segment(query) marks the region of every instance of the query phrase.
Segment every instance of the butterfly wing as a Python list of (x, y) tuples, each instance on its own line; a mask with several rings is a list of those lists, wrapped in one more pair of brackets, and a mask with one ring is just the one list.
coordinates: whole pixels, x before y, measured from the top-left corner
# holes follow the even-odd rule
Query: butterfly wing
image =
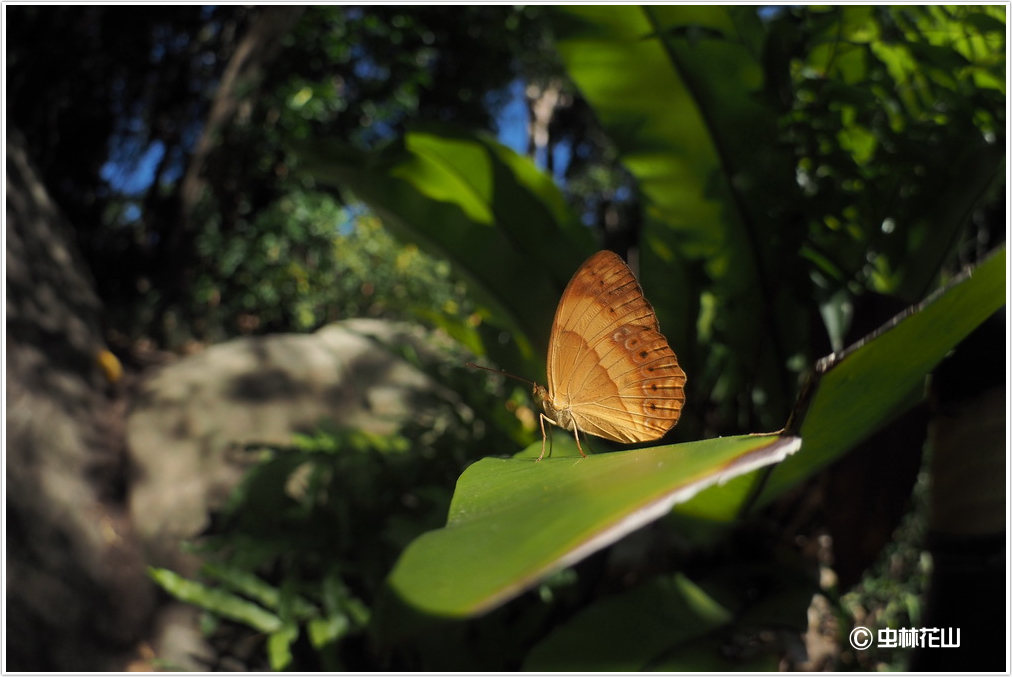
[(551, 332), (547, 365), (549, 403), (554, 410), (567, 412), (579, 430), (619, 442), (641, 442), (660, 438), (677, 422), (684, 402), (685, 375), (664, 336), (660, 334), (656, 316), (631, 271), (618, 255), (602, 250), (587, 260), (573, 276), (561, 298)]

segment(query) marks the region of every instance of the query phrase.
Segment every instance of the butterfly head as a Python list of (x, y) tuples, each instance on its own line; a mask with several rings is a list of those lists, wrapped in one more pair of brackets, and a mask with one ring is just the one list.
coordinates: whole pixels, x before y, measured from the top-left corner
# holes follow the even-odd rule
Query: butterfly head
[(538, 404), (542, 404), (548, 401), (548, 393), (546, 388), (540, 384), (534, 383), (532, 393), (535, 399)]
[(569, 406), (562, 405), (553, 400), (545, 387), (535, 383), (533, 387), (533, 394), (536, 401), (541, 407), (547, 420), (560, 427), (569, 430), (574, 430), (576, 427), (576, 423), (572, 416), (572, 412)]

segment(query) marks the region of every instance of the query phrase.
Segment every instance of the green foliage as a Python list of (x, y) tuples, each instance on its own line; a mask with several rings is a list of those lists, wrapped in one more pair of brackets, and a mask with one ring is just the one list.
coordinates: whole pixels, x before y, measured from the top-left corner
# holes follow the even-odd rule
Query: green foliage
[[(143, 13), (128, 7), (15, 7), (10, 17), (19, 30), (10, 43), (12, 124), (25, 132), (48, 186), (77, 232), (79, 245), (90, 264), (114, 329), (129, 337), (153, 336), (168, 348), (193, 339), (209, 341), (252, 331), (302, 331), (360, 305), (373, 315), (387, 300), (323, 299), (333, 265), (348, 265), (342, 278), (352, 290), (377, 282), (352, 266), (356, 250), (338, 252), (339, 264), (323, 260), (333, 257), (334, 226), (355, 217), (335, 215), (312, 185), (291, 179), (299, 158), (287, 152), (292, 141), (334, 135), (362, 149), (389, 140), (419, 116), (489, 129), (521, 62), (532, 62), (547, 38), (536, 7), (317, 6), (309, 7), (163, 7)], [(293, 271), (277, 263), (275, 252), (294, 254)], [(410, 305), (428, 304), (432, 298), (404, 299)], [(300, 288), (309, 299), (293, 299), (293, 288)], [(290, 19), (294, 26), (287, 33), (277, 29)], [(212, 106), (228, 120), (210, 117)], [(381, 259), (397, 257), (393, 246)], [(302, 219), (312, 214), (320, 221), (311, 224)]]
[[(975, 134), (985, 161), (979, 171), (961, 175), (965, 206), (950, 210), (948, 193), (938, 193), (935, 206), (909, 205), (943, 220), (931, 225), (894, 206), (897, 217), (882, 233), (902, 232), (894, 248), (854, 232), (825, 233), (817, 199), (810, 212), (797, 176), (809, 159), (782, 122), (802, 117), (762, 98), (761, 26), (744, 12), (719, 8), (587, 8), (566, 8), (559, 23), (563, 58), (582, 92), (594, 106), (639, 185), (649, 208), (641, 248), (644, 284), (671, 336), (690, 374), (698, 374), (694, 401), (717, 404), (716, 432), (748, 424), (750, 411), (767, 427), (783, 425), (798, 393), (788, 375), (819, 355), (821, 343), (798, 329), (820, 315), (818, 306), (841, 294), (886, 288), (858, 274), (867, 260), (904, 274), (894, 280), (937, 280), (943, 260), (951, 260), (951, 236), (930, 241), (934, 265), (927, 274), (907, 265), (928, 240), (924, 227), (951, 234), (963, 230), (967, 212), (995, 179), (1000, 146), (981, 129)], [(921, 312), (839, 358), (813, 393), (808, 392), (795, 420), (806, 449), (770, 474), (772, 481), (753, 475), (706, 492), (679, 509), (697, 519), (731, 520), (765, 481), (764, 503), (813, 474), (921, 397), (925, 376), (955, 343), (1002, 304), (1001, 257), (995, 256), (970, 280), (964, 280)], [(553, 232), (514, 229), (509, 211), (498, 213), (487, 185), (503, 191), (522, 185), (473, 160), (489, 158), (488, 144), (474, 138), (468, 162), (441, 152), (439, 174), (411, 140), (378, 162), (332, 149), (316, 170), (318, 176), (356, 188), (363, 199), (393, 216), (400, 231), (450, 255), (457, 266), (482, 279), (482, 300), (494, 321), (514, 320), (514, 334), (538, 341), (535, 321), (507, 311), (514, 297), (541, 299), (538, 268), (505, 283), (486, 273), (509, 245), (522, 260), (537, 259), (568, 226), (564, 215)], [(395, 589), (420, 607), (450, 614), (477, 608), (532, 584), (528, 566), (543, 574), (554, 563), (566, 562), (565, 545), (582, 533), (566, 515), (576, 509), (550, 511), (550, 516), (509, 517), (492, 529), (500, 512), (482, 500), (460, 513), (452, 512), (446, 529), (423, 537), (407, 551), (390, 579)], [(822, 261), (804, 255), (818, 238), (835, 253), (858, 241), (862, 264), (844, 276), (829, 277)], [(552, 484), (540, 475), (527, 481), (504, 472), (497, 474), (511, 489), (510, 511), (535, 510), (541, 503), (517, 497)], [(799, 595), (774, 597), (770, 609), (800, 614), (812, 589), (798, 585)], [(442, 231), (428, 215), (436, 208), (471, 225)], [(392, 181), (411, 185), (413, 191), (361, 192), (359, 184), (388, 185)], [(832, 140), (855, 165), (855, 135), (840, 134)], [(478, 542), (495, 560), (494, 567), (479, 556), (463, 557), (458, 548)], [(457, 501), (466, 503), (477, 466), (458, 483)], [(557, 549), (546, 556), (526, 547), (544, 535)], [(470, 232), (483, 232), (492, 221), (502, 235), (464, 240)], [(953, 157), (940, 144), (931, 173)], [(526, 183), (507, 203), (519, 203), (534, 191)], [(805, 122), (818, 130), (821, 111), (809, 110)], [(364, 169), (382, 174), (357, 181), (353, 176)], [(579, 464), (566, 475), (569, 482), (581, 476)], [(494, 575), (512, 562), (518, 563), (509, 575)], [(624, 669), (643, 668), (644, 663), (617, 663)], [(467, 192), (455, 188), (459, 177), (466, 177)], [(999, 115), (1001, 110), (985, 97), (985, 107)], [(461, 139), (455, 133), (444, 140), (448, 147)], [(742, 392), (747, 399), (729, 399), (730, 392)], [(593, 519), (592, 498), (583, 509)], [(612, 489), (624, 482), (612, 476)]]
[(492, 8), (460, 7), (450, 11), (442, 7), (376, 6), (370, 7), (316, 6), (308, 8), (286, 39), (283, 58), (272, 64), (268, 75), (269, 108), (273, 108), (279, 128), (297, 139), (311, 139), (324, 132), (337, 134), (358, 148), (368, 148), (397, 134), (411, 118), (444, 119), (451, 116), (464, 126), (490, 128), (503, 98), (497, 93), (508, 85), (516, 69), (516, 57), (542, 38), (544, 31), (537, 26), (538, 9), (502, 6)]
[[(699, 639), (732, 620), (734, 614), (706, 591), (680, 573), (670, 577), (657, 577), (627, 592), (614, 596), (591, 607), (555, 631), (535, 647), (525, 664), (526, 669), (537, 671), (626, 671), (630, 669), (629, 659), (635, 657), (633, 663), (648, 667), (657, 656), (665, 653), (671, 645)], [(631, 621), (615, 629), (609, 619), (622, 618)]]
[[(461, 124), (490, 127), (497, 107), (495, 92), (509, 84), (515, 69), (510, 57), (540, 32), (531, 29), (535, 10), (512, 8), (464, 8), (450, 12), (440, 8), (314, 6), (306, 9), (286, 39), (281, 53), (264, 68), (259, 96), (251, 101), (251, 112), (231, 125), (218, 153), (225, 161), (213, 164), (212, 190), (202, 199), (198, 270), (201, 274), (194, 303), (181, 302), (186, 318), (200, 337), (215, 338), (253, 331), (308, 330), (337, 318), (360, 315), (405, 318), (416, 308), (469, 316), (463, 294), (449, 288), (445, 265), (414, 257), (413, 250), (403, 250), (370, 224), (358, 236), (348, 236), (348, 221), (360, 232), (361, 210), (353, 204), (351, 214), (338, 214), (339, 204), (296, 175), (302, 158), (287, 151), (294, 141), (315, 145), (320, 137), (333, 135), (360, 149), (387, 142), (419, 115), (435, 119), (451, 117)], [(193, 308), (208, 308), (208, 316), (189, 317)], [(213, 304), (233, 290), (240, 298)], [(217, 263), (222, 254), (234, 262)]]
[(594, 249), (591, 236), (568, 209), (559, 190), (527, 160), (485, 136), (433, 127), (408, 133), (403, 142), (374, 155), (361, 154), (335, 140), (319, 140), (304, 149), (306, 170), (318, 181), (345, 186), (377, 213), (394, 232), (435, 252), (452, 264), (455, 273), (467, 282), (468, 292), (478, 305), (478, 314), (492, 326), (466, 327), (453, 315), (430, 315), (430, 319), (475, 348), (477, 353), (493, 355), (519, 375), (540, 379), (543, 374), (540, 355), (544, 354), (551, 317), (559, 294), (576, 266)]
[[(700, 486), (730, 477), (742, 454), (770, 444), (766, 437), (732, 438), (577, 458), (568, 439), (558, 441), (552, 457), (538, 464), (530, 462), (539, 445), (512, 459), (485, 459), (471, 466), (457, 481), (446, 527), (439, 530), (455, 468), (462, 461), (415, 442), (417, 434), (380, 438), (359, 433), (302, 441), (298, 450), (276, 451), (251, 474), (226, 512), (229, 536), (208, 542), (213, 550), (233, 553), (225, 584), (239, 595), (160, 577), (164, 587), (212, 612), (269, 633), (266, 649), (273, 668), (289, 667), (296, 659), (298, 637), (305, 632), (325, 665), (353, 668), (368, 634), (403, 661), (432, 637), (417, 629), (439, 627), (437, 620), (412, 617), (420, 611), (464, 616), (491, 609), (543, 580), (549, 572), (572, 564), (685, 500), (676, 510), (706, 525), (683, 533), (690, 551), (707, 551), (748, 504), (759, 505), (812, 474), (904, 408), (909, 394), (950, 348), (1002, 303), (1004, 258), (997, 255), (894, 326), (829, 362), (793, 425), (802, 433), (802, 451), (773, 472), (760, 501), (753, 489), (759, 479), (754, 473), (691, 497)], [(743, 569), (733, 558), (712, 570), (668, 577), (645, 574), (632, 588), (589, 604), (537, 644), (529, 643), (528, 668), (567, 669), (607, 666), (627, 670), (659, 665), (688, 669), (768, 666), (776, 646), (749, 656), (750, 663), (715, 659), (716, 651), (699, 653), (708, 640), (732, 637), (755, 627), (789, 627), (800, 633), (814, 585), (800, 563), (776, 564), (762, 557)], [(555, 596), (549, 589), (517, 601), (519, 618), (544, 618), (548, 607), (573, 608), (567, 595)], [(573, 640), (615, 614), (623, 620), (623, 631), (594, 642), (594, 651), (578, 651)], [(269, 563), (282, 581), (277, 591), (249, 574)], [(348, 592), (327, 608), (320, 582)], [(504, 627), (519, 641), (515, 626), (499, 617), (476, 625)], [(293, 591), (288, 618), (277, 614), (286, 589)], [(482, 643), (467, 660), (487, 660), (489, 647)], [(401, 553), (385, 590), (382, 574)], [(674, 571), (689, 566), (693, 556), (682, 553)], [(752, 586), (760, 580), (766, 593), (757, 597)], [(351, 623), (349, 607), (358, 609), (358, 623)], [(752, 470), (757, 463), (745, 463), (738, 472)], [(873, 401), (854, 393), (876, 393)]]
[[(929, 304), (823, 367), (822, 379), (811, 389), (791, 428), (802, 436), (782, 439), (783, 446), (800, 441), (802, 452), (782, 462), (767, 479), (757, 473), (733, 478), (784, 457), (765, 435), (720, 439), (580, 458), (571, 452), (532, 465), (530, 458), (539, 445), (511, 460), (487, 459), (470, 467), (458, 481), (446, 528), (419, 538), (403, 555), (391, 575), (391, 586), (415, 607), (442, 614), (475, 614), (517, 594), (551, 571), (610, 543), (671, 509), (710, 520), (714, 526), (733, 521), (745, 507), (767, 503), (829, 463), (909, 406), (911, 389), (919, 400), (926, 376), (948, 351), (1003, 304), (1003, 256), (993, 256), (972, 275), (964, 277)], [(697, 492), (720, 479), (720, 485), (694, 499)]]
[(218, 518), (218, 525), (199, 548), (212, 557), (200, 572), (209, 584), (187, 580), (164, 570), (153, 571), (154, 580), (176, 597), (197, 605), (216, 618), (246, 625), (265, 635), (270, 668), (280, 670), (306, 664), (297, 642), (306, 640), (325, 670), (362, 669), (355, 662), (371, 618), (371, 608), (393, 559), (414, 536), (440, 523), (449, 501), (449, 488), (460, 459), (443, 443), (437, 448), (418, 449), (406, 437), (335, 431), (300, 438), (293, 447), (260, 450), (261, 460), (246, 476)]
[[(644, 287), (689, 377), (687, 405), (673, 439), (703, 441), (574, 459), (559, 440), (552, 458), (537, 464), (525, 457), (483, 459), (460, 474), (452, 500), (448, 493), (463, 463), (533, 438), (532, 409), (514, 393), (510, 410), (479, 398), (474, 408), (502, 435), (452, 437), (443, 448), (415, 430), (384, 439), (352, 434), (303, 442), (296, 450), (276, 450), (252, 473), (226, 514), (223, 535), (208, 545), (227, 554), (228, 585), (242, 603), (163, 576), (163, 583), (218, 614), (265, 630), (271, 666), (340, 669), (723, 669), (772, 667), (784, 644), (758, 641), (769, 627), (799, 634), (816, 583), (777, 525), (765, 531), (752, 512), (802, 484), (922, 397), (926, 376), (955, 345), (1003, 303), (1004, 249), (967, 276), (953, 277), (970, 214), (999, 182), (1004, 150), (1002, 14), (980, 9), (888, 8), (779, 9), (764, 18), (752, 7), (564, 7), (552, 10), (561, 60), (637, 187), (643, 216), (633, 240)], [(338, 134), (308, 135), (316, 123), (339, 110), (333, 89), (306, 79), (285, 90), (298, 182), (334, 186), (368, 206), (394, 233), (447, 262), (465, 287), (474, 311), (451, 292), (420, 289), (420, 315), (481, 356), (529, 378), (541, 379), (544, 348), (559, 291), (595, 243), (548, 176), (486, 135), (444, 126), (420, 125), (376, 151)], [(255, 258), (250, 280), (265, 272), (260, 302), (283, 300), (310, 323), (329, 316), (313, 293), (337, 274), (276, 236), (295, 206), (279, 202), (263, 237), (236, 251)], [(749, 473), (678, 503), (675, 513), (599, 553), (634, 526), (661, 517), (689, 485), (715, 482), (743, 452), (767, 445), (768, 437), (705, 438), (782, 428), (801, 436), (802, 450), (771, 470)], [(874, 291), (909, 303), (944, 281), (951, 285), (887, 329), (818, 364), (817, 359), (880, 326), (883, 319), (851, 310)], [(335, 246), (313, 216), (338, 216), (335, 204), (313, 198), (292, 225), (298, 236)], [(424, 77), (395, 94), (411, 100)], [(231, 254), (225, 263), (238, 272), (244, 256)], [(299, 637), (311, 637), (310, 656), (300, 653)], [(798, 387), (813, 364), (810, 389)], [(266, 568), (270, 580), (249, 577)]]
[[(768, 477), (747, 477), (710, 490), (678, 510), (710, 519), (729, 519), (745, 496), (753, 495), (758, 506), (766, 503), (813, 476), (924, 397), (926, 378), (952, 348), (988, 317), (999, 310), (1004, 301), (1004, 247), (974, 270), (953, 281), (950, 286), (919, 306), (912, 308), (857, 344), (820, 362), (801, 397), (786, 432), (801, 435), (802, 451), (786, 460)], [(764, 490), (760, 497), (752, 494), (757, 481)]]
[(797, 40), (798, 56), (788, 64), (796, 93), (786, 119), (785, 138), (795, 149), (798, 160), (798, 180), (803, 189), (809, 226), (803, 254), (814, 265), (824, 292), (831, 294), (842, 285), (852, 284), (916, 301), (927, 292), (946, 258), (951, 256), (970, 212), (987, 190), (995, 187), (995, 177), (1004, 159), (1005, 43), (1005, 9), (997, 7), (855, 7), (797, 10), (796, 32), (781, 35), (785, 41)]
[(329, 322), (350, 317), (379, 317), (398, 320), (411, 316), (417, 308), (435, 309), (444, 314), (469, 316), (473, 311), (462, 284), (451, 279), (449, 265), (420, 253), (416, 246), (395, 241), (372, 216), (345, 208), (325, 193), (298, 190), (289, 193), (264, 209), (244, 229), (244, 237), (230, 236), (207, 224), (198, 237), (198, 253), (206, 260), (195, 283), (199, 305), (208, 313), (201, 320), (204, 335), (223, 337), (231, 333), (257, 333), (267, 330), (312, 331)]
[[(1005, 144), (990, 119), (1003, 120), (1004, 91), (973, 88), (964, 77), (934, 105), (947, 119), (899, 106), (895, 98), (910, 88), (876, 60), (865, 58), (843, 73), (838, 52), (863, 54), (890, 47), (935, 55), (933, 59), (907, 61), (906, 72), (934, 82), (940, 50), (950, 50), (954, 63), (973, 45), (973, 72), (1003, 73), (1005, 44), (987, 20), (984, 28), (933, 10), (852, 7), (782, 10), (764, 26), (751, 7), (563, 7), (557, 10), (558, 45), (571, 77), (594, 109), (640, 187), (645, 202), (641, 261), (642, 283), (690, 379), (685, 424), (705, 420), (716, 424), (689, 436), (778, 428), (794, 403), (800, 369), (846, 341), (850, 325), (869, 331), (885, 318), (863, 324), (851, 313), (857, 297), (870, 290), (894, 292), (909, 302), (921, 299), (946, 262), (952, 265), (959, 233), (964, 232), (971, 209), (998, 180)], [(852, 141), (872, 118), (876, 151), (858, 163)], [(896, 21), (907, 29), (902, 36), (890, 28)], [(932, 42), (931, 50), (917, 50), (917, 42)], [(832, 318), (825, 331), (818, 327), (823, 316)]]

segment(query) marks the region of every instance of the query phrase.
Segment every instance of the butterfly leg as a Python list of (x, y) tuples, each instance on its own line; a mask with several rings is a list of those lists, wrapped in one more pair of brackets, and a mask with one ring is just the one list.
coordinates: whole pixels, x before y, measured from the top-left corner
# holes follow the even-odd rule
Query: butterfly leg
[[(543, 459), (545, 452), (546, 441), (548, 437), (548, 432), (546, 432), (545, 421), (555, 425), (559, 424), (542, 412), (539, 417), (543, 439), (542, 440), (542, 450), (541, 454), (535, 461), (539, 461)], [(575, 426), (573, 427), (574, 437), (578, 450), (582, 457), (586, 458), (586, 455), (582, 449), (579, 438), (578, 430)]]
[(540, 413), (539, 418), (542, 435), (542, 449), (541, 454), (536, 460), (536, 462), (542, 460), (545, 454), (545, 448), (547, 436), (545, 425), (545, 421), (546, 419), (552, 422), (551, 419), (547, 419), (547, 417), (544, 413)]
[(573, 430), (574, 434), (574, 438), (576, 441), (577, 447), (582, 457), (586, 458), (586, 454), (582, 450), (579, 439), (578, 433), (578, 429), (574, 426)]

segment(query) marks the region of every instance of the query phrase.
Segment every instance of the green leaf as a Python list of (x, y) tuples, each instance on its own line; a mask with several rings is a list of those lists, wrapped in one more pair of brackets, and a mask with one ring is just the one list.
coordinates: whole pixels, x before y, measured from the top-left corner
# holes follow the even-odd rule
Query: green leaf
[[(402, 142), (374, 155), (360, 154), (337, 140), (317, 140), (299, 151), (305, 158), (306, 171), (322, 182), (350, 189), (404, 240), (412, 241), (450, 262), (457, 275), (464, 279), (473, 298), (487, 309), (486, 317), (515, 342), (512, 356), (493, 355), (501, 365), (537, 381), (542, 378), (540, 357), (547, 348), (548, 333), (558, 297), (573, 272), (595, 248), (590, 231), (581, 224), (567, 206), (560, 191), (532, 162), (486, 136), (431, 126), (407, 134)], [(488, 350), (499, 344), (498, 335), (485, 342)]]
[[(581, 612), (569, 622), (555, 630), (532, 650), (524, 664), (524, 670), (540, 671), (633, 671), (645, 669), (650, 661), (677, 644), (703, 635), (731, 621), (733, 614), (682, 574), (650, 580), (627, 592), (605, 599)], [(624, 619), (621, 624), (615, 623), (615, 619)]]
[(280, 618), (262, 607), (223, 590), (209, 587), (195, 581), (183, 577), (167, 569), (149, 567), (149, 574), (156, 583), (179, 600), (192, 604), (211, 612), (247, 625), (261, 632), (269, 634), (276, 632), (282, 628), (283, 624)]
[(743, 436), (581, 457), (557, 443), (553, 456), (537, 463), (529, 457), (540, 449), (540, 443), (513, 459), (486, 458), (469, 467), (459, 478), (446, 527), (420, 536), (405, 550), (390, 576), (390, 585), (408, 604), (428, 613), (452, 616), (474, 615), (490, 609), (525, 591), (553, 572), (574, 563), (645, 524), (668, 513), (672, 505), (687, 500), (704, 488), (782, 459), (798, 447), (799, 439), (773, 436)]
[[(721, 330), (717, 343), (727, 342), (727, 361), (718, 368), (725, 379), (763, 379), (768, 410), (784, 417), (793, 399), (793, 383), (782, 367), (801, 347), (797, 314), (776, 308), (780, 285), (791, 278), (792, 270), (777, 266), (796, 251), (795, 230), (784, 228), (783, 205), (800, 194), (796, 179), (796, 160), (779, 141), (780, 129), (775, 111), (765, 96), (761, 56), (763, 31), (753, 8), (711, 5), (647, 6), (572, 5), (556, 8), (558, 46), (566, 68), (620, 152), (622, 162), (636, 178), (646, 204), (642, 244), (642, 285), (657, 311), (664, 332), (687, 367), (697, 367), (707, 362), (693, 350), (699, 298), (704, 289), (717, 299)], [(763, 327), (764, 341), (755, 341), (754, 327)], [(732, 381), (731, 390), (743, 388)]]
[(351, 625), (347, 616), (342, 614), (335, 614), (331, 616), (311, 619), (307, 625), (307, 631), (311, 644), (318, 649), (336, 641), (348, 633)]
[(289, 667), (292, 661), (291, 645), (297, 640), (299, 633), (298, 627), (294, 625), (287, 625), (278, 631), (273, 633), (268, 637), (267, 646), (267, 652), (271, 668), (276, 671), (282, 671)]
[(976, 268), (966, 272), (920, 304), (909, 309), (871, 335), (843, 352), (826, 358), (817, 366), (818, 380), (810, 408), (796, 426), (803, 440), (803, 453), (796, 456), (804, 461), (783, 463), (772, 476), (768, 491), (770, 498), (802, 481), (841, 456), (886, 423), (923, 398), (926, 377), (958, 343), (1005, 303), (1006, 273), (1006, 251), (1003, 246)]
[[(803, 441), (801, 452), (777, 466), (771, 474), (757, 505), (762, 505), (829, 465), (889, 421), (923, 398), (925, 379), (947, 353), (1005, 302), (1005, 250), (1003, 246), (976, 268), (961, 275), (922, 303), (909, 309), (874, 333), (845, 350), (820, 361), (807, 393), (802, 395), (801, 407), (788, 427), (788, 431), (799, 433)], [(678, 513), (711, 520), (729, 520), (759, 478), (754, 475), (733, 480), (725, 485), (708, 489), (692, 500), (675, 508)]]
[[(248, 571), (218, 562), (205, 562), (201, 568), (201, 572), (222, 582), (224, 585), (274, 611), (279, 611), (281, 606), (281, 594), (279, 590)], [(300, 597), (295, 597), (292, 604), (294, 613), (299, 617), (307, 617), (317, 613), (316, 608), (306, 600)]]
[[(533, 649), (524, 667), (533, 670), (574, 671), (597, 670), (631, 671), (660, 669), (658, 665), (682, 661), (681, 670), (695, 671), (708, 669), (741, 670), (753, 665), (742, 663), (741, 652), (727, 649), (742, 641), (750, 645), (748, 651), (754, 654), (757, 649), (774, 653), (776, 646), (759, 647), (752, 643), (760, 629), (774, 628), (803, 634), (808, 626), (807, 610), (819, 583), (802, 557), (780, 549), (773, 559), (727, 558), (708, 559), (708, 566), (695, 568), (693, 581), (681, 573), (648, 579), (623, 592), (605, 598), (567, 619)], [(709, 638), (720, 639), (708, 657), (692, 651), (698, 646), (710, 646)], [(692, 539), (688, 532), (675, 528), (682, 538)]]

